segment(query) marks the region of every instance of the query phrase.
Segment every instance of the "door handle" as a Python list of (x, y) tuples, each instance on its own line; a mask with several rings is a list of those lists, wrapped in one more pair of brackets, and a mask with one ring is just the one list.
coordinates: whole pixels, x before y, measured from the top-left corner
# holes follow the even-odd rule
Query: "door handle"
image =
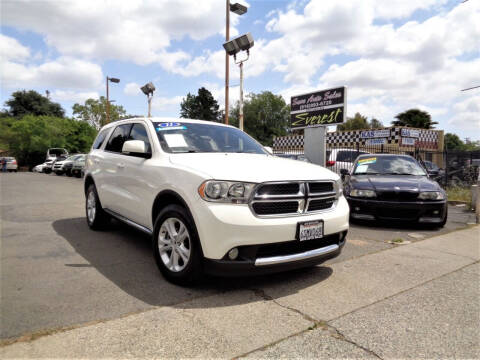
[(117, 163), (117, 167), (120, 168), (124, 168), (125, 166), (125, 164), (123, 163)]

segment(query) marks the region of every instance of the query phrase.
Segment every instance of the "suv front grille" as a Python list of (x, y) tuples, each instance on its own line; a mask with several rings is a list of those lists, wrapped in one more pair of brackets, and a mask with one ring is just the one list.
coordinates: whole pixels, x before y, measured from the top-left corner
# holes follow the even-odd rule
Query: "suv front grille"
[(254, 213), (259, 216), (269, 216), (298, 215), (327, 210), (333, 207), (337, 197), (333, 181), (321, 181), (303, 182), (299, 181), (297, 182), (289, 182), (267, 183), (258, 185), (250, 203), (251, 208)]

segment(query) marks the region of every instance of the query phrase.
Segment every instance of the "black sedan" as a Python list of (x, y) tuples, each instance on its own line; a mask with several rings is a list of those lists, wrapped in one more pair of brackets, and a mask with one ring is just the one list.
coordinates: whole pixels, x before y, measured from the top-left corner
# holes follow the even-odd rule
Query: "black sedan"
[(345, 194), (350, 206), (350, 213), (351, 219), (366, 220), (396, 220), (413, 221), (443, 227), (447, 219), (447, 199), (445, 191), (434, 181), (429, 178), (427, 173), (413, 157), (405, 155), (381, 154), (369, 154), (359, 156), (356, 160), (351, 173), (343, 172), (346, 177)]

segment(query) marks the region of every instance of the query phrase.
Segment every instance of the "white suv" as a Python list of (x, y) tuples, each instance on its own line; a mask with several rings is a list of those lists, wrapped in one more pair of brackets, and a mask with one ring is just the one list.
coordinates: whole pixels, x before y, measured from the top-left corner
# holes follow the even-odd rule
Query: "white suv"
[(86, 212), (88, 225), (93, 229), (101, 228), (114, 217), (152, 236), (154, 257), (160, 270), (169, 281), (182, 284), (194, 282), (204, 273), (227, 275), (244, 275), (250, 273), (266, 273), (313, 265), (339, 255), (344, 244), (348, 228), (349, 207), (342, 193), (341, 181), (338, 175), (322, 167), (307, 163), (275, 157), (267, 153), (259, 143), (237, 128), (216, 123), (198, 120), (153, 118), (138, 118), (114, 122), (101, 129), (86, 160), (85, 175)]

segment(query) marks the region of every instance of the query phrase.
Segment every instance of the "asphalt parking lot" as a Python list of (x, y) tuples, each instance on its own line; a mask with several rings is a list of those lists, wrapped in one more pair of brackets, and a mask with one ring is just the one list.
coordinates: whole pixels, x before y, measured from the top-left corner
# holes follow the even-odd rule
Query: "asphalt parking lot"
[[(92, 324), (111, 319), (117, 319), (161, 306), (188, 307), (187, 303), (216, 294), (228, 297), (229, 292), (254, 289), (261, 293), (265, 287), (274, 288), (276, 297), (286, 297), (303, 291), (312, 285), (329, 278), (333, 273), (329, 266), (324, 266), (266, 277), (244, 278), (235, 280), (210, 278), (196, 288), (183, 288), (172, 285), (164, 280), (159, 273), (152, 257), (148, 237), (118, 222), (114, 222), (108, 231), (94, 232), (88, 229), (84, 216), (84, 206), (83, 183), (81, 179), (30, 173), (18, 173), (1, 175), (1, 223), (2, 227), (1, 266), (2, 319), (1, 338), (5, 339), (88, 323)], [(450, 206), (449, 211), (449, 221), (443, 230), (400, 226), (391, 228), (377, 228), (372, 225), (352, 225), (346, 246), (341, 256), (330, 261), (327, 265), (340, 262), (400, 246), (388, 242), (399, 238), (412, 242), (467, 227), (475, 218), (459, 207)], [(225, 301), (230, 305), (236, 301), (233, 297)], [(251, 301), (242, 297), (242, 303)]]

